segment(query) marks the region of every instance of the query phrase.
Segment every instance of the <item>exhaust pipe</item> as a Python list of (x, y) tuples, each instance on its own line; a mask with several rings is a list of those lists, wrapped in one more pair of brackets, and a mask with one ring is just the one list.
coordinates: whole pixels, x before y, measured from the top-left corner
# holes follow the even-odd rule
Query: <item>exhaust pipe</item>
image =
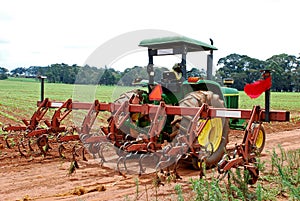
[[(213, 50), (210, 50), (210, 54), (207, 55), (207, 80), (212, 80), (212, 74), (213, 58)], [(213, 45), (213, 41), (210, 37), (210, 41), (211, 45)]]

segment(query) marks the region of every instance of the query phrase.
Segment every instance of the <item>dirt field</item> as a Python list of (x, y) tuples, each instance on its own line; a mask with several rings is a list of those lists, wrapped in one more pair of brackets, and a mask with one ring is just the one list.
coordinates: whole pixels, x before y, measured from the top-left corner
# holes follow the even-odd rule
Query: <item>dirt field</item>
[[(177, 184), (172, 182), (158, 188), (154, 188), (153, 181), (155, 174), (147, 174), (139, 177), (136, 175), (126, 175), (126, 178), (120, 175), (114, 170), (105, 167), (101, 167), (98, 161), (91, 159), (87, 161), (79, 160), (79, 167), (73, 175), (69, 176), (68, 173), (70, 165), (70, 159), (60, 159), (57, 154), (57, 150), (51, 150), (49, 154), (45, 157), (40, 156), (26, 157), (28, 158), (21, 157), (16, 147), (12, 149), (7, 149), (4, 141), (0, 137), (0, 182), (1, 186), (0, 190), (1, 200), (79, 200), (170, 200), (178, 200), (173, 187)], [(267, 135), (266, 145), (261, 158), (267, 162), (270, 158), (269, 152), (279, 144), (286, 150), (300, 149), (300, 122), (297, 123), (279, 123), (265, 124)], [(178, 180), (177, 183), (181, 184), (184, 192), (190, 192), (189, 185), (190, 178), (198, 178), (199, 172), (186, 167), (179, 167), (179, 173), (183, 180)], [(230, 144), (227, 146), (231, 146), (236, 142), (241, 142), (242, 132), (231, 131), (230, 136)], [(139, 182), (137, 195), (137, 181)]]

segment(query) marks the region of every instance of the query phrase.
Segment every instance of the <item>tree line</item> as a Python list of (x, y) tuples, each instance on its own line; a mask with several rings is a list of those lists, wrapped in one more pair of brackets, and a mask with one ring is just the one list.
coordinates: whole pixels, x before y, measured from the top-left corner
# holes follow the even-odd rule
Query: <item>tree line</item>
[(231, 86), (241, 91), (247, 83), (251, 83), (261, 78), (261, 71), (266, 69), (271, 71), (272, 79), (272, 91), (283, 91), (290, 92), (294, 91), (299, 92), (300, 90), (300, 58), (292, 55), (284, 54), (275, 55), (269, 58), (265, 61), (260, 60), (244, 55), (235, 54), (231, 54), (223, 58), (219, 59), (218, 63), (219, 69), (216, 71), (215, 80), (219, 82), (226, 78), (230, 78), (234, 79), (234, 84)]
[[(50, 83), (82, 84), (88, 84), (111, 85), (119, 85), (128, 86), (132, 85), (137, 78), (142, 79), (148, 79), (148, 74), (146, 68), (147, 67), (135, 66), (131, 68), (127, 68), (122, 72), (106, 66), (101, 68), (93, 67), (86, 65), (82, 67), (75, 64), (71, 65), (63, 63), (59, 64), (52, 64), (48, 66), (44, 67), (38, 66), (32, 66), (28, 68), (19, 67), (10, 71), (4, 68), (1, 72), (6, 76), (2, 79), (6, 79), (8, 75), (13, 77), (17, 77), (36, 78), (41, 75), (45, 76), (47, 77), (46, 81)], [(156, 75), (155, 80), (157, 82), (161, 80), (163, 71), (167, 71), (167, 68), (160, 68), (156, 67), (154, 70)]]
[[(244, 55), (240, 55), (235, 53), (219, 59), (218, 64), (218, 69), (213, 77), (213, 79), (221, 84), (225, 78), (230, 78), (234, 79), (234, 84), (231, 86), (242, 91), (246, 83), (251, 83), (261, 78), (261, 70), (267, 69), (272, 71), (272, 91), (300, 91), (300, 58), (292, 55), (284, 54), (275, 55), (264, 61)], [(9, 76), (37, 77), (37, 76), (42, 75), (47, 76), (47, 81), (52, 83), (83, 84), (117, 85), (131, 86), (136, 78), (148, 80), (148, 75), (146, 67), (136, 66), (131, 68), (127, 68), (122, 72), (106, 66), (101, 68), (93, 67), (86, 65), (81, 67), (75, 64), (70, 65), (62, 63), (60, 64), (52, 64), (46, 67), (36, 66), (32, 66), (28, 68), (19, 67), (10, 71), (0, 66), (0, 79), (5, 79)], [(196, 76), (205, 77), (207, 72), (203, 69), (192, 68), (188, 73), (188, 76)], [(155, 74), (155, 82), (161, 82), (163, 72), (171, 69), (163, 68), (154, 68)]]

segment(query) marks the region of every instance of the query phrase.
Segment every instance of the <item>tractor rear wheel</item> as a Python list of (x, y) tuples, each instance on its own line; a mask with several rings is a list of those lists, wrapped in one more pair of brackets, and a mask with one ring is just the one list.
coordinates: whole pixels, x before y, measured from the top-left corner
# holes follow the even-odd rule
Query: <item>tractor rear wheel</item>
[[(199, 135), (194, 141), (195, 144), (200, 144), (202, 148), (205, 147), (206, 151), (210, 153), (205, 160), (206, 167), (209, 168), (215, 166), (221, 159), (225, 151), (225, 148), (228, 141), (228, 131), (229, 127), (228, 122), (226, 118), (213, 118), (209, 119), (204, 128)], [(207, 91), (195, 91), (190, 93), (183, 99), (179, 103), (180, 106), (185, 107), (199, 107), (205, 103), (212, 107), (219, 108), (224, 108), (224, 103), (217, 94), (213, 94), (213, 92)], [(192, 115), (187, 115), (185, 116), (175, 116), (174, 121), (172, 121), (177, 123), (173, 127), (173, 131), (179, 130), (178, 133), (185, 135), (188, 127), (193, 117)], [(201, 164), (198, 157), (192, 157), (192, 164), (194, 168), (199, 169)], [(199, 122), (204, 121), (203, 119), (199, 119)]]
[[(116, 103), (120, 104), (124, 102), (128, 101), (133, 98), (133, 96), (139, 97), (138, 98), (138, 104), (142, 104), (144, 102), (143, 98), (143, 94), (147, 93), (148, 92), (139, 89), (136, 89), (129, 91), (122, 94), (113, 102)], [(136, 138), (138, 134), (137, 132), (128, 125), (129, 122), (127, 122), (118, 129), (117, 128), (117, 132), (120, 134), (122, 134), (125, 136), (130, 133), (131, 137)], [(139, 113), (131, 113), (130, 116), (130, 121), (131, 124), (135, 124), (135, 122), (140, 122), (138, 123), (142, 124), (141, 122), (147, 121), (147, 116), (143, 115)]]

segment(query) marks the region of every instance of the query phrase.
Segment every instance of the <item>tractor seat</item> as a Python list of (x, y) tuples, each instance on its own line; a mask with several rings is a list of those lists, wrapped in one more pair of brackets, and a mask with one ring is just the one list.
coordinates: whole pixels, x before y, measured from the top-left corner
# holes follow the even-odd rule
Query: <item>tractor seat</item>
[(163, 77), (162, 82), (167, 83), (169, 83), (177, 81), (176, 77), (175, 72), (171, 71), (165, 71), (167, 72), (163, 72)]
[(175, 73), (176, 72), (170, 71), (165, 71), (167, 72), (163, 72), (163, 77), (161, 81), (162, 82), (162, 86), (170, 91), (174, 92), (178, 92), (180, 88), (181, 82), (182, 84), (181, 80), (177, 80)]

